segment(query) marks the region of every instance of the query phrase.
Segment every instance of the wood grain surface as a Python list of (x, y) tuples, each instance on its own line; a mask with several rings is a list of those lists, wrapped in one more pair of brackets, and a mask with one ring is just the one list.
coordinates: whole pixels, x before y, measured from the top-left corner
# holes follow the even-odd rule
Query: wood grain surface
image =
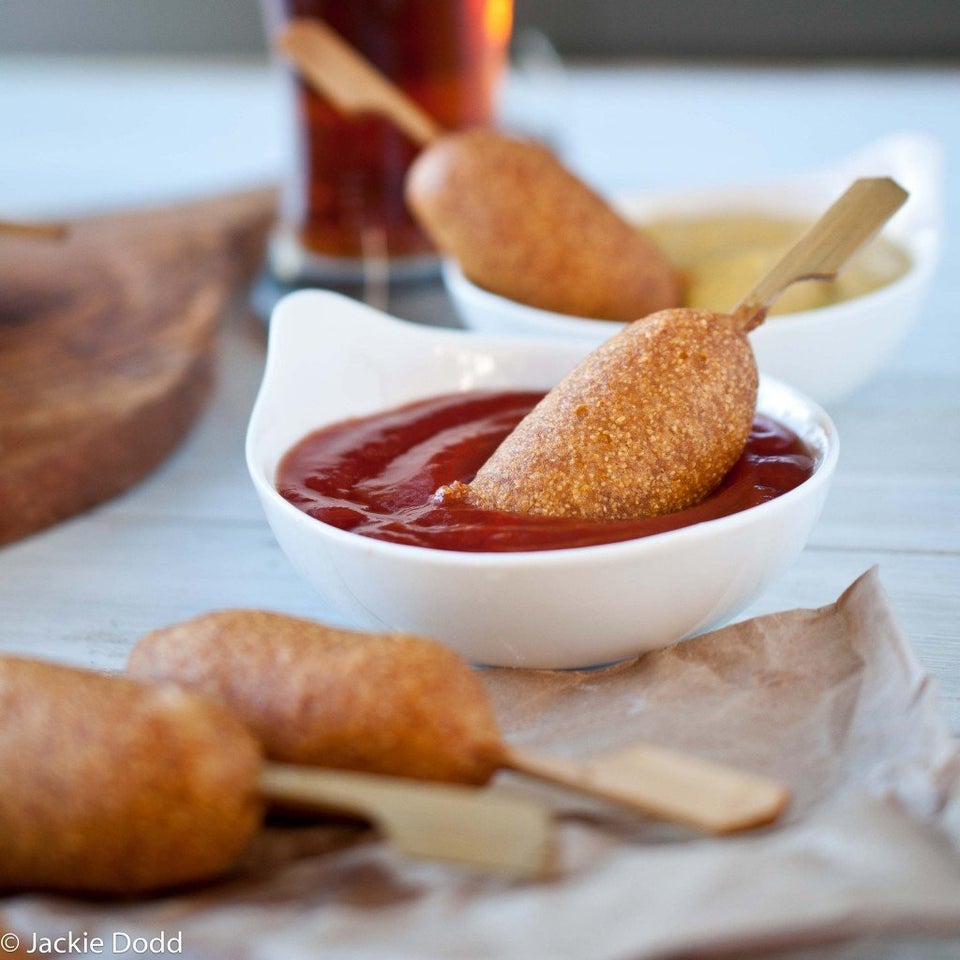
[(65, 242), (45, 242), (9, 235), (0, 236), (0, 544), (19, 539), (111, 497), (131, 486), (162, 461), (186, 432), (210, 395), (217, 329), (235, 291), (258, 266), (275, 203), (274, 191), (262, 190), (165, 208), (82, 220), (72, 223)]

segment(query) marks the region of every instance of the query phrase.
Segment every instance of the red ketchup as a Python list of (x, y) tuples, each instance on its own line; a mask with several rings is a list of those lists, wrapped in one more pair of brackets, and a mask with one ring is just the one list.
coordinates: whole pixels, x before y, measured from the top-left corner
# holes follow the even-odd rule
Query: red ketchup
[(341, 422), (308, 435), (283, 456), (275, 482), (281, 495), (308, 515), (338, 528), (375, 539), (438, 549), (480, 552), (535, 551), (585, 546), (634, 539), (737, 513), (786, 493), (811, 476), (814, 466), (813, 457), (793, 431), (767, 417), (757, 414), (743, 455), (713, 493), (695, 507), (659, 517), (603, 522), (529, 516), (479, 509), (458, 500), (441, 501), (434, 496), (439, 487), (459, 480), (468, 483), (504, 438), (544, 394), (540, 392), (477, 392), (436, 396), (367, 417)]

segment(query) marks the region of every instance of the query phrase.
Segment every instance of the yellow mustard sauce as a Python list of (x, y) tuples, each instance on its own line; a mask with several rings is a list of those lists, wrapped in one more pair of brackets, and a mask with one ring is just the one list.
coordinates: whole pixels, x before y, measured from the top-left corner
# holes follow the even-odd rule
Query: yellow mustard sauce
[[(810, 224), (805, 221), (774, 218), (761, 214), (732, 213), (703, 219), (677, 220), (666, 219), (647, 223), (642, 228), (681, 271), (685, 279), (684, 306), (721, 310), (731, 309), (775, 263), (803, 233)], [(809, 310), (853, 299), (889, 284), (904, 274), (910, 266), (910, 259), (900, 247), (883, 238), (877, 238), (857, 254), (834, 282), (804, 281), (791, 286), (774, 305), (771, 315)]]

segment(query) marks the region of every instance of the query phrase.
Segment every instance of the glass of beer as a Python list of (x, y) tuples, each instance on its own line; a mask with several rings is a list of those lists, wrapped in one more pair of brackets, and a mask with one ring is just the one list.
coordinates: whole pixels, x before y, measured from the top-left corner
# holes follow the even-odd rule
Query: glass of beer
[[(372, 261), (387, 265), (391, 279), (424, 277), (436, 269), (436, 257), (429, 242), (408, 213), (403, 198), (403, 178), (419, 148), (387, 119), (374, 114), (343, 115), (291, 71), (290, 78), (296, 164), (284, 188), (279, 226), (270, 245), (270, 266), (275, 277), (284, 283), (362, 281)], [(512, 0), (262, 0), (269, 38), (291, 18), (321, 18), (446, 129), (492, 123), (495, 103), (512, 24)]]

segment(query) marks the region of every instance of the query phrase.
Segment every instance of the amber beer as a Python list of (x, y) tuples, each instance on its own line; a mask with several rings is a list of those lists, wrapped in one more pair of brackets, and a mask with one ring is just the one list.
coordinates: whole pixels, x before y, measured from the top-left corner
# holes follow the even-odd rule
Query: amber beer
[[(344, 116), (299, 79), (292, 77), (297, 162), (283, 199), (281, 249), (275, 246), (272, 262), (276, 273), (328, 273), (349, 279), (365, 256), (389, 256), (393, 274), (403, 274), (405, 264), (412, 272), (433, 260), (431, 246), (408, 213), (403, 200), (404, 174), (419, 149), (388, 120), (371, 114)], [(491, 122), (512, 21), (512, 0), (263, 0), (269, 34), (274, 34), (291, 17), (322, 18), (447, 129)], [(300, 247), (291, 257), (291, 246)]]

